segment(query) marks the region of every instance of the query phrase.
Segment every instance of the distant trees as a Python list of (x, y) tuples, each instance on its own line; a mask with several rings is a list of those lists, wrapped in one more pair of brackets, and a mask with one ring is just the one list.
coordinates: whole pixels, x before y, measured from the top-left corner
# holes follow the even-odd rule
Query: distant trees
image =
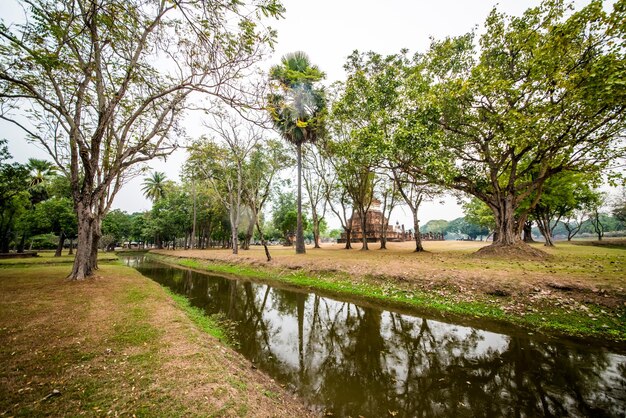
[(481, 240), (489, 235), (490, 235), (490, 230), (487, 228), (468, 221), (467, 217), (460, 217), (448, 222), (445, 228), (445, 232), (449, 234), (454, 234), (462, 236), (467, 236), (467, 238), (473, 241), (480, 237)]

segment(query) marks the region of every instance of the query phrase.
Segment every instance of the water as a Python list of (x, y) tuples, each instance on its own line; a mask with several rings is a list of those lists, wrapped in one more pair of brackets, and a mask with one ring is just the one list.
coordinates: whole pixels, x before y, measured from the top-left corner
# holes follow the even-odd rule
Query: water
[(193, 304), (209, 314), (221, 313), (236, 323), (234, 333), (240, 351), (260, 369), (299, 394), (313, 409), (339, 417), (424, 417), (473, 416), (496, 417), (572, 416), (597, 417), (626, 415), (626, 356), (595, 347), (576, 344), (562, 340), (534, 338), (528, 335), (504, 334), (366, 306), (314, 294), (282, 289), (241, 279), (228, 279), (169, 266), (138, 257), (128, 257), (126, 262), (148, 277), (189, 298)]

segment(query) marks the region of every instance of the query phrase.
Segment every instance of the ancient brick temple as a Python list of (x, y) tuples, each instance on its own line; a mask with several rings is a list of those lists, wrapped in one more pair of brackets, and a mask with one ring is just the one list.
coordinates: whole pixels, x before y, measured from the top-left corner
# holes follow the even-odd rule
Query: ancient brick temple
[[(389, 224), (387, 219), (383, 215), (381, 209), (381, 202), (377, 200), (373, 200), (369, 210), (366, 212), (366, 236), (368, 242), (378, 242), (381, 238), (382, 234), (383, 224), (387, 224), (387, 241), (394, 241), (398, 242), (412, 240), (414, 234), (410, 231), (405, 231), (404, 226), (397, 223), (394, 225)], [(363, 235), (361, 224), (361, 219), (357, 211), (353, 210), (352, 216), (350, 221), (352, 226), (351, 238), (351, 242), (361, 242)], [(345, 231), (337, 241), (339, 243), (346, 243)]]

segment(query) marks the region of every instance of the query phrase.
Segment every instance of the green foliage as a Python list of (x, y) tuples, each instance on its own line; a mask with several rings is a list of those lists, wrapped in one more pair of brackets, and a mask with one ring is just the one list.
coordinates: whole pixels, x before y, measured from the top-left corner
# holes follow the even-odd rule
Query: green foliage
[(153, 171), (149, 176), (144, 179), (142, 190), (145, 197), (155, 202), (164, 197), (165, 195), (165, 185), (166, 177), (165, 173), (161, 172)]
[[(610, 16), (604, 13), (601, 2), (595, 1), (577, 12), (570, 12), (563, 2), (550, 0), (528, 10), (520, 17), (507, 16), (494, 9), (485, 23), (485, 30), (479, 41), (480, 49), (475, 51), (473, 34), (434, 42), (427, 53), (416, 58), (414, 80), (423, 80), (410, 96), (415, 100), (414, 111), (408, 119), (402, 150), (415, 161), (411, 167), (437, 183), (463, 191), (488, 204), (499, 229), (498, 240), (504, 243), (516, 236), (534, 204), (523, 207), (522, 202), (534, 193), (539, 197), (546, 181), (560, 173), (570, 171), (596, 173), (610, 166), (625, 150), (615, 142), (626, 125), (626, 89), (622, 88), (626, 73), (623, 44), (624, 32), (614, 26), (614, 22), (624, 20), (624, 9), (618, 6)], [(436, 159), (422, 159), (423, 154), (438, 155)], [(515, 212), (518, 222), (512, 221)]]
[(62, 232), (68, 237), (75, 237), (77, 233), (77, 218), (73, 208), (73, 205), (70, 199), (62, 197), (53, 197), (36, 205), (35, 208), (36, 228), (46, 232), (52, 232), (59, 236)]
[(430, 233), (428, 232), (437, 233), (445, 233), (448, 227), (449, 222), (445, 220), (431, 220), (421, 227), (420, 228), (420, 233)]
[(470, 223), (489, 230), (492, 231), (495, 229), (495, 222), (493, 213), (486, 204), (475, 198), (472, 199), (462, 204), (465, 215), (465, 220)]
[(132, 216), (119, 209), (112, 210), (102, 219), (102, 234), (110, 235), (112, 239), (112, 243), (121, 243), (130, 238), (132, 225)]
[(27, 210), (30, 205), (28, 189), (29, 187), (30, 174), (27, 167), (18, 163), (12, 163), (8, 162), (11, 157), (6, 146), (6, 140), (0, 140), (0, 252), (8, 252), (10, 243), (14, 236), (16, 224), (19, 217)]
[(461, 217), (453, 220), (449, 222), (445, 229), (445, 233), (459, 235), (466, 235), (469, 239), (474, 240), (479, 237), (485, 237), (489, 235), (490, 231), (489, 229), (483, 226), (478, 225), (469, 221), (466, 217)]
[(267, 107), (273, 122), (276, 128), (286, 140), (295, 145), (300, 145), (305, 142), (315, 142), (318, 138), (323, 136), (324, 130), (324, 119), (326, 104), (324, 89), (315, 84), (324, 78), (324, 73), (316, 66), (311, 63), (309, 58), (302, 50), (282, 56), (281, 65), (276, 65), (270, 69), (269, 75), (272, 86), (272, 91), (268, 98), (268, 103)]
[[(291, 245), (291, 237), (296, 233), (297, 219), (297, 206), (296, 199), (293, 193), (279, 193), (274, 205), (273, 212), (273, 224), (276, 230), (280, 231), (284, 240), (286, 245)], [(303, 228), (306, 229), (308, 224), (306, 217), (303, 217)]]

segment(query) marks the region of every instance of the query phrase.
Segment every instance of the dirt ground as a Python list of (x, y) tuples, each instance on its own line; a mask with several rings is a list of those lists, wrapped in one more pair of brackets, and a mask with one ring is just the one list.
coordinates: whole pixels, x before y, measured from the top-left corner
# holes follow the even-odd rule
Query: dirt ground
[(270, 378), (253, 368), (247, 360), (197, 328), (175, 304), (160, 286), (131, 269), (117, 265), (102, 265), (95, 279), (73, 284), (64, 280), (71, 266), (0, 267), (0, 411), (0, 416), (212, 416), (290, 417), (309, 415), (301, 402), (290, 395)]
[(536, 248), (546, 251), (550, 257), (540, 260), (534, 259), (477, 257), (474, 253), (487, 244), (483, 242), (453, 241), (428, 241), (423, 244), (427, 252), (414, 253), (414, 242), (388, 243), (388, 250), (380, 250), (377, 243), (370, 244), (370, 251), (360, 250), (361, 244), (357, 242), (352, 250), (343, 250), (343, 244), (323, 244), (319, 250), (308, 247), (306, 255), (297, 255), (292, 247), (270, 246), (273, 261), (267, 263), (261, 246), (254, 246), (249, 250), (240, 250), (238, 255), (233, 255), (232, 250), (224, 249), (196, 250), (152, 250), (165, 255), (259, 265), (292, 270), (301, 269), (312, 272), (344, 272), (356, 278), (366, 278), (400, 283), (405, 287), (436, 291), (452, 291), (458, 298), (467, 300), (488, 295), (503, 296), (514, 295), (518, 303), (510, 304), (509, 309), (524, 309), (524, 302), (532, 298), (535, 304), (545, 300), (551, 303), (578, 303), (591, 302), (614, 309), (626, 307), (626, 247), (619, 245), (600, 246), (559, 242), (555, 248), (547, 249), (540, 244), (532, 244)]

